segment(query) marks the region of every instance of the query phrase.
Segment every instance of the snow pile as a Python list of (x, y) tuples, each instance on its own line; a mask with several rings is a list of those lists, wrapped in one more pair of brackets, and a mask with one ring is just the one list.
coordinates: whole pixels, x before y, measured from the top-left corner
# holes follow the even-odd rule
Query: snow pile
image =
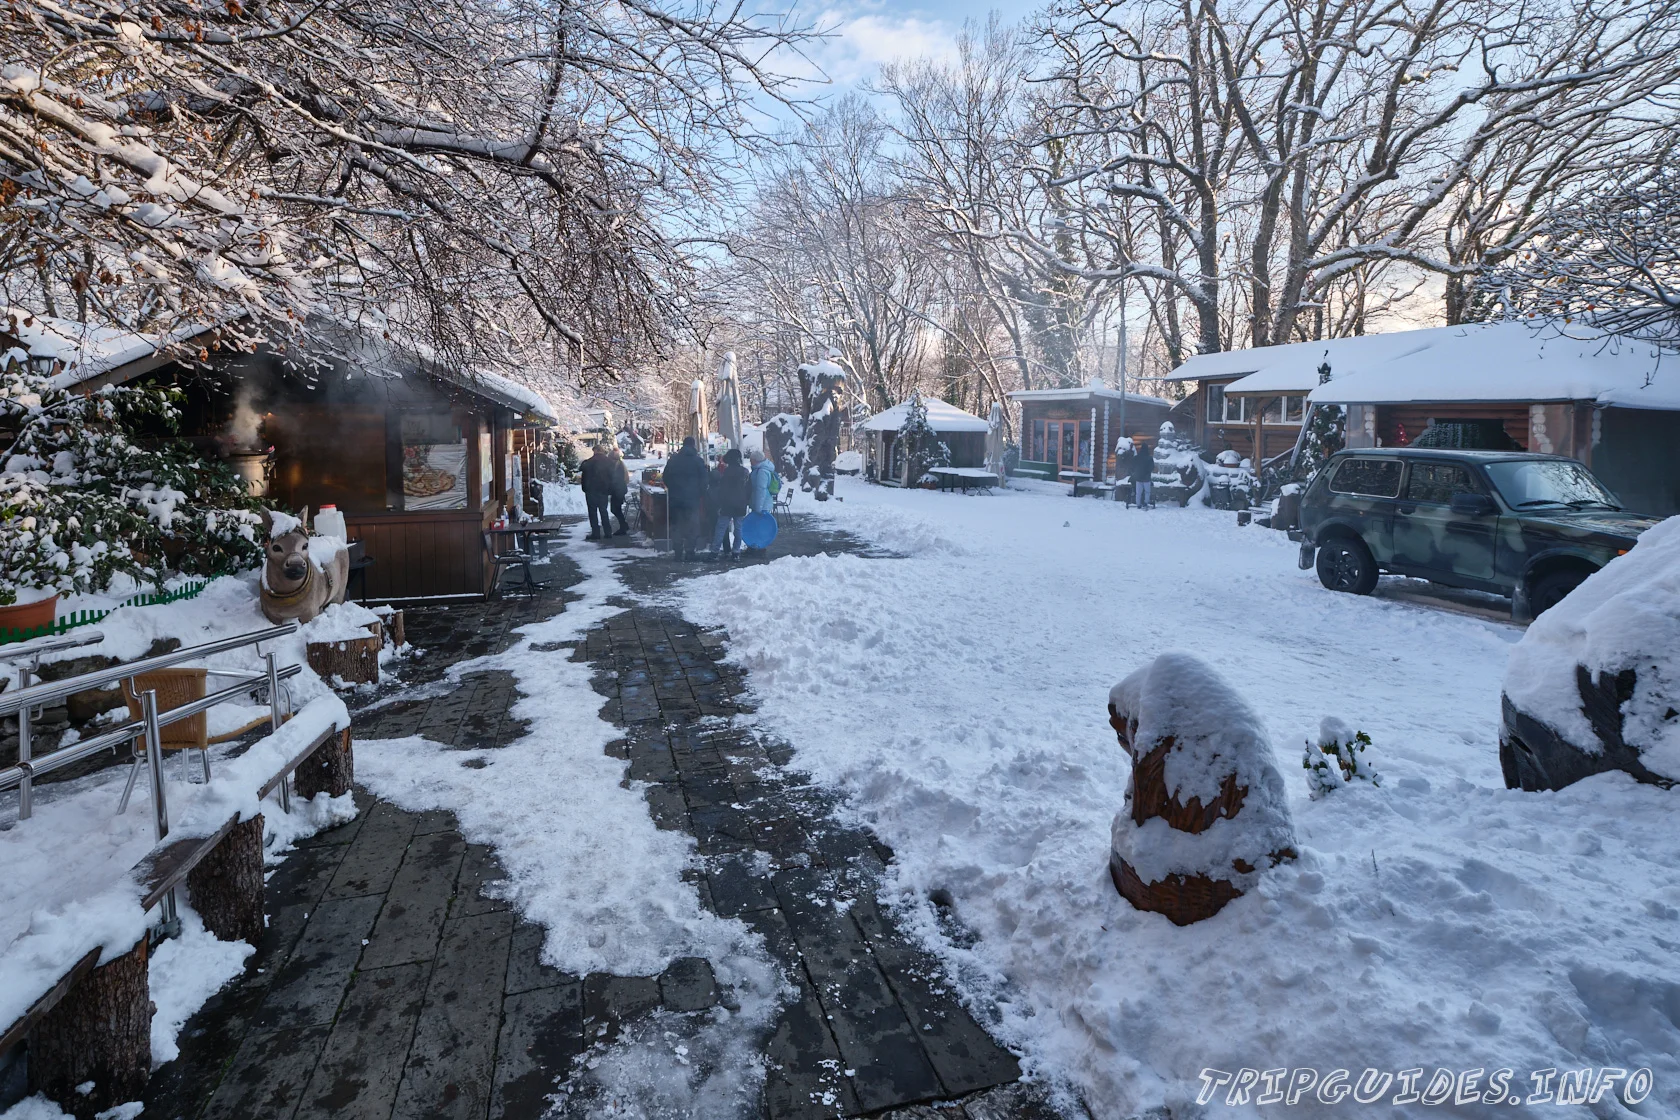
[(1641, 763), (1657, 774), (1680, 780), (1680, 597), (1680, 517), (1672, 517), (1646, 531), (1632, 550), (1602, 568), (1534, 622), (1512, 652), (1503, 692), (1519, 710), (1549, 725), (1577, 748), (1592, 755), (1603, 749), (1581, 707), (1576, 668), (1583, 665), (1593, 676), (1636, 670), (1638, 683), (1622, 709), (1624, 742), (1639, 751)]
[(1279, 853), (1292, 852), (1296, 844), (1281, 776), (1273, 763), (1270, 743), (1260, 718), (1217, 672), (1190, 653), (1168, 652), (1128, 676), (1109, 691), (1109, 710), (1127, 722), (1133, 757), (1140, 761), (1164, 747), (1164, 785), (1168, 797), (1182, 807), (1198, 800), (1204, 808), (1218, 801), (1227, 782), (1247, 792), (1234, 816), (1221, 816), (1199, 834), (1174, 829), (1160, 815), (1134, 821), (1138, 803), (1128, 788), (1125, 807), (1111, 825), (1112, 855), (1130, 866), (1145, 884), (1156, 884), (1175, 874), (1229, 882), (1240, 891), (1251, 891)]
[(330, 604), (318, 615), (307, 623), (303, 624), (300, 631), (307, 643), (339, 642), (366, 638), (370, 636), (369, 626), (381, 621), (380, 615), (370, 608), (351, 602)]
[[(1412, 604), (1324, 592), (1281, 533), (1255, 533), (1196, 506), (1169, 516), (1011, 488), (981, 502), (839, 480), (836, 500), (814, 512), (824, 523), (870, 536), (875, 525), (917, 523), (956, 547), (897, 559), (795, 558), (694, 578), (680, 587), (685, 617), (727, 629), (730, 659), (749, 668), (761, 724), (794, 745), (794, 760), (895, 851), (885, 902), (941, 959), (960, 993), (1020, 1052), (1028, 1072), (1065, 1086), (1091, 1117), (1128, 1117), (1171, 1105), (1174, 1116), (1194, 1116), (1202, 1069), (1414, 1069), (1518, 1069), (1512, 1088), (1530, 1092), (1529, 1070), (1650, 1067), (1656, 1085), (1640, 1116), (1680, 1116), (1680, 955), (1680, 835), (1673, 827), (1673, 794), (1613, 772), (1542, 797), (1504, 789), (1497, 759), (1500, 684), (1516, 627)], [(1283, 772), (1300, 853), (1214, 917), (1186, 928), (1133, 908), (1115, 891), (1107, 866), (1111, 822), (1130, 779), (1102, 707), (1120, 672), (1173, 648), (1195, 650), (1237, 689), (1292, 757), (1334, 711), (1382, 745), (1383, 788), (1358, 783), (1309, 802), (1304, 771)], [(1307, 1095), (1292, 1116), (1470, 1114), (1461, 1108), (1320, 1106)], [(935, 890), (974, 936), (954, 939)], [(1226, 1109), (1223, 1094), (1206, 1115), (1271, 1115), (1268, 1109)]]
[(587, 514), (587, 504), (580, 485), (542, 481), (543, 500), (543, 516), (548, 517), (567, 514)]

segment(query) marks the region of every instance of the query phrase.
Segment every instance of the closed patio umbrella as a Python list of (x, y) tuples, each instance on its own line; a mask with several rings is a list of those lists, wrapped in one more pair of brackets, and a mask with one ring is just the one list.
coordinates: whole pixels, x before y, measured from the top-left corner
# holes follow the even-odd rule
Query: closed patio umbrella
[(709, 425), (707, 420), (705, 387), (701, 380), (696, 379), (692, 382), (687, 429), (686, 434), (695, 437), (698, 448), (703, 456), (707, 453), (707, 441)]
[(733, 352), (725, 352), (717, 377), (722, 384), (717, 403), (718, 430), (730, 448), (740, 449), (741, 444), (741, 425), (739, 389), (735, 366), (737, 358)]
[(1006, 471), (1004, 461), (1003, 410), (1000, 402), (993, 402), (991, 409), (986, 445), (986, 457), (987, 467), (998, 476), (1000, 486), (1006, 482)]

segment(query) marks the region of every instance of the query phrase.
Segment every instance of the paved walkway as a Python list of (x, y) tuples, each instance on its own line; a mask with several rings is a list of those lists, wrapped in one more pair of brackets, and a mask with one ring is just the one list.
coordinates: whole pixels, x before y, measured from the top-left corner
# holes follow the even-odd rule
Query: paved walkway
[[(723, 998), (705, 960), (678, 960), (661, 977), (569, 976), (539, 964), (543, 933), (479, 890), (502, 874), (490, 849), (465, 843), (448, 813), (412, 814), (361, 795), (358, 820), (308, 841), (274, 873), (269, 890), (270, 928), (246, 972), (187, 1024), (181, 1058), (160, 1070), (149, 1087), (147, 1117), (534, 1118), (545, 1115), (585, 1043), (611, 1039), (620, 1024), (655, 1010), (701, 1011)], [(874, 886), (891, 854), (868, 833), (837, 824), (831, 799), (788, 765), (792, 752), (732, 718), (751, 708), (742, 674), (722, 661), (727, 639), (638, 598), (567, 654), (592, 664), (605, 718), (625, 729), (608, 751), (626, 760), (628, 779), (643, 781), (655, 823), (694, 835), (701, 858), (691, 876), (707, 907), (753, 924), (798, 990), (768, 1039), (762, 1115), (777, 1118), (877, 1115), (982, 1120), (1052, 1116), (1019, 1078), (1019, 1068), (951, 994), (935, 961), (921, 954), (874, 903)], [(438, 695), (390, 703), (356, 717), (359, 739), (419, 734), (466, 749), (495, 749), (526, 734), (507, 711), (517, 694), (510, 673), (485, 671)], [(563, 591), (539, 599), (409, 612), (408, 638), (428, 653), (406, 671), (408, 685), (439, 679), (449, 663), (507, 648), (511, 629), (561, 608)], [(705, 567), (651, 554), (623, 566), (626, 585), (641, 594)], [(785, 532), (772, 555), (855, 549), (850, 541), (807, 527)], [(562, 556), (551, 566), (558, 585), (576, 582), (575, 567)]]

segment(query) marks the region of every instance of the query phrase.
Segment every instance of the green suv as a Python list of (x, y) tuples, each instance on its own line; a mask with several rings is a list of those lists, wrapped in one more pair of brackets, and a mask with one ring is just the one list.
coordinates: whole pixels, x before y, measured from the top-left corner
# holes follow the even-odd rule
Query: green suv
[(1553, 606), (1603, 564), (1632, 548), (1638, 535), (1661, 519), (1629, 513), (1583, 464), (1571, 458), (1515, 452), (1379, 448), (1338, 452), (1317, 475), (1301, 500), (1300, 529), (1290, 535), (1301, 542), (1300, 567), (1315, 567), (1325, 588), (1359, 594), (1373, 591), (1381, 571), (1510, 596), (1514, 617), (1525, 621)]

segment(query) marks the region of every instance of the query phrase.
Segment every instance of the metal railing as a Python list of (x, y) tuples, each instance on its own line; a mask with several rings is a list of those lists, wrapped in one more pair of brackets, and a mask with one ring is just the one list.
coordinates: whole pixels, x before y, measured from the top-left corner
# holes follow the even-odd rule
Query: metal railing
[[(54, 681), (30, 684), (28, 678), (38, 671), (40, 655), (99, 639), (97, 633), (6, 651), (6, 660), (29, 655), (31, 664), (19, 670), (20, 687), (0, 694), (0, 717), (19, 716), (19, 753), (17, 765), (0, 770), (0, 792), (16, 786), (19, 791), (18, 820), (30, 819), (33, 809), (33, 782), (36, 777), (139, 738), (145, 743), (157, 838), (160, 842), (168, 832), (168, 817), (162, 770), (161, 728), (263, 687), (268, 693), (271, 731), (278, 731), (288, 713), (282, 710), (281, 683), (302, 672), (299, 665), (279, 667), (272, 652), (263, 655), (266, 669), (261, 674), (222, 670), (207, 670), (207, 675), (236, 677), (240, 682), (159, 713), (154, 689), (138, 693), (143, 715), (100, 735), (71, 744), (36, 758), (32, 755), (31, 730), (33, 711), (67, 699), (70, 695), (190, 661), (296, 633), (299, 624), (292, 622)], [(289, 812), (289, 790), (284, 780), (280, 787), (281, 806)]]

